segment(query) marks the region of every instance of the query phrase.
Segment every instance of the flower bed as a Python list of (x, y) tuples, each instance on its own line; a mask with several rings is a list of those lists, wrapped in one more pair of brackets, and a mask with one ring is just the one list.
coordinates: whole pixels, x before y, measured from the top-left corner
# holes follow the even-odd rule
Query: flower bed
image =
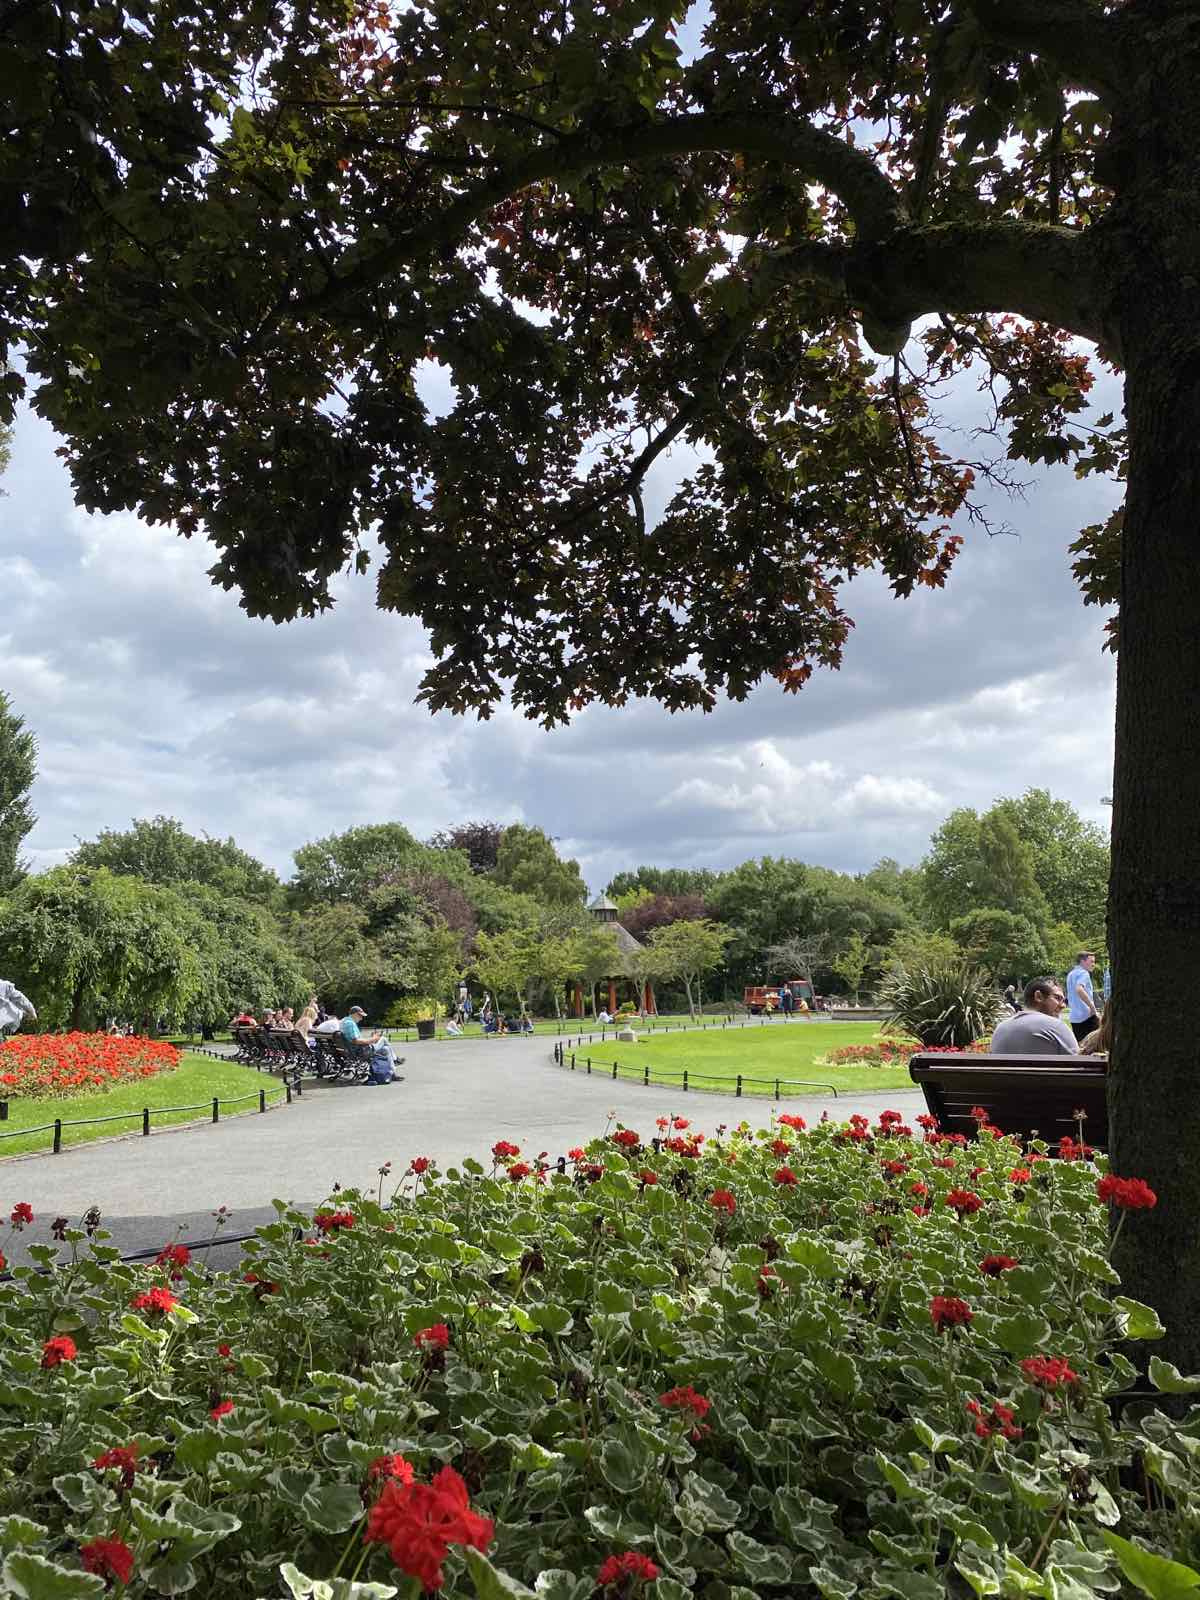
[(142, 1038), (115, 1037), (98, 1033), (61, 1034), (17, 1034), (0, 1045), (0, 1099), (25, 1098), (66, 1098), (101, 1093), (118, 1085), (175, 1070), (181, 1054), (173, 1044)]
[(844, 1046), (831, 1051), (819, 1059), (816, 1064), (834, 1066), (855, 1064), (870, 1065), (890, 1065), (905, 1062), (915, 1053), (987, 1053), (987, 1040), (979, 1040), (959, 1051), (956, 1047), (938, 1046), (923, 1046), (917, 1039), (883, 1037), (871, 1043)]
[[(1162, 1333), (1152, 1310), (1119, 1295), (1106, 1250), (1110, 1207), (1132, 1228), (1154, 1194), (1078, 1156), (1050, 1161), (983, 1130), (972, 1146), (886, 1115), (806, 1130), (799, 1118), (710, 1140), (675, 1118), (649, 1140), (622, 1129), (551, 1166), (502, 1142), (490, 1173), (474, 1161), (441, 1175), (425, 1157), (413, 1161), (393, 1194), (343, 1191), (311, 1219), (282, 1205), (233, 1274), (208, 1276), (175, 1245), (148, 1268), (128, 1266), (59, 1219), (59, 1268), (0, 1287), (0, 1441), (10, 1470), (0, 1482), (1, 1591), (74, 1600), (123, 1583), (122, 1593), (372, 1598), (432, 1591), (495, 1600), (535, 1593), (547, 1600), (755, 1600), (756, 1595), (923, 1600), (977, 1593), (1068, 1600), (1123, 1591), (1182, 1595), (1195, 1576), (1162, 1563), (1200, 1563), (1200, 1411), (1180, 1424), (1148, 1404), (1137, 1420), (1111, 1400), (1134, 1381), (1128, 1343)], [(1150, 1381), (1175, 1395), (1200, 1384), (1153, 1360)]]

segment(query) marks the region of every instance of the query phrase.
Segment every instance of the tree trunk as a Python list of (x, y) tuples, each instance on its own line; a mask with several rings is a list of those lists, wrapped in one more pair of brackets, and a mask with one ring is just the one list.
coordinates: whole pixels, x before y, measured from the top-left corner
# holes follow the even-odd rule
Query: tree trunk
[[(1200, 371), (1200, 158), (1196, 152), (1200, 94), (1200, 53), (1192, 33), (1153, 57), (1134, 87), (1128, 121), (1113, 128), (1119, 199), (1111, 216), (1116, 305), (1126, 366), (1126, 406), (1131, 452), (1124, 527), (1109, 932), (1115, 1003), (1109, 1090), (1111, 1168), (1118, 1175), (1144, 1178), (1158, 1194), (1157, 1208), (1128, 1217), (1115, 1256), (1126, 1293), (1153, 1305), (1169, 1328), (1164, 1353), (1187, 1373), (1200, 1372), (1200, 1035), (1185, 996), (1200, 972), (1200, 558)], [(1170, 6), (1147, 7), (1169, 21)]]
[(691, 980), (687, 975), (682, 975), (688, 1002), (690, 1019), (694, 1021), (696, 1017), (696, 1011), (693, 999)]

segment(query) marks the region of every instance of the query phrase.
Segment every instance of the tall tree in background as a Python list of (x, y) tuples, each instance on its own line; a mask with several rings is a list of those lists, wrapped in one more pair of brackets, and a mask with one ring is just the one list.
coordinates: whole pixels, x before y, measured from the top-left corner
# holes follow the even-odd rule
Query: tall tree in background
[(677, 921), (653, 931), (649, 945), (653, 954), (654, 968), (660, 978), (681, 981), (685, 987), (690, 1014), (695, 1018), (700, 1002), (700, 986), (705, 975), (721, 964), (726, 946), (732, 936), (732, 931), (706, 919)]
[(282, 885), (274, 872), (238, 846), (232, 837), (224, 840), (189, 834), (177, 819), (160, 815), (150, 819), (136, 819), (126, 831), (104, 830), (94, 840), (80, 843), (71, 856), (72, 864), (83, 868), (103, 868), (158, 884), (200, 883), (229, 896), (277, 908), (282, 903)]
[(1103, 945), (1110, 860), (1109, 840), (1103, 828), (1084, 820), (1071, 803), (1053, 796), (1046, 789), (1032, 788), (1019, 797), (998, 799), (993, 809), (1008, 819), (1031, 851), (1036, 879), (1048, 903), (1051, 919), (1081, 930), (1081, 937), (1095, 945)]
[[(0, 690), (0, 895), (10, 892), (23, 878), (26, 869), (19, 854), (22, 842), (34, 825), (36, 819), (31, 808), (29, 794), (36, 777), (37, 747), (35, 737), (25, 726), (23, 718), (16, 714), (7, 695)], [(3, 438), (0, 436), (0, 458), (3, 453)]]
[(466, 855), (472, 872), (478, 874), (491, 872), (495, 868), (500, 841), (504, 830), (502, 825), (489, 821), (469, 821), (438, 832), (428, 842), (432, 848), (459, 851)]
[(576, 860), (560, 858), (551, 839), (540, 828), (514, 824), (505, 829), (498, 848), (496, 865), (492, 875), (495, 882), (516, 892), (532, 896), (546, 905), (581, 905), (586, 895), (586, 887)]
[[(2, 34), (5, 136), (0, 142), (0, 362), (23, 341), (38, 409), (60, 429), (80, 501), (203, 534), (216, 546), (213, 581), (238, 589), (249, 613), (282, 619), (328, 606), (334, 575), (367, 561), (362, 536), (378, 530), (380, 602), (428, 623), (435, 653), (421, 692), (431, 706), (488, 712), (504, 695), (545, 722), (641, 692), (675, 708), (742, 697), (765, 675), (793, 690), (842, 655), (847, 577), (877, 565), (899, 595), (944, 584), (961, 538), (947, 526), (994, 463), (937, 438), (930, 388), (972, 365), (984, 371), (1012, 457), (1129, 475), (1125, 506), (1079, 538), (1077, 568), (1089, 601), (1121, 601), (1110, 946), (1122, 993), (1110, 1071), (1114, 1168), (1149, 1179), (1161, 1203), (1115, 1246), (1128, 1285), (1166, 1315), (1179, 1364), (1200, 1365), (1200, 1116), (1191, 1034), (1177, 1023), (1179, 974), (1200, 969), (1200, 646), (1193, 595), (1200, 507), (1200, 275), (1200, 0), (812, 0), (713, 0), (698, 54), (685, 62), (671, 34), (686, 8), (679, 4), (507, 8), (502, 39), (483, 0), (352, 10), (338, 0), (228, 7), (178, 1), (137, 9), (65, 3), (14, 7)], [(700, 447), (701, 463), (650, 528), (642, 489), (651, 465), (680, 440)], [(1080, 340), (1123, 368), (1128, 431), (1084, 414), (1092, 376)], [(429, 354), (444, 364), (454, 404), (435, 416), (417, 399), (416, 372)], [(8, 370), (0, 394), (10, 411), (26, 380)], [(479, 571), (505, 575), (481, 605)]]

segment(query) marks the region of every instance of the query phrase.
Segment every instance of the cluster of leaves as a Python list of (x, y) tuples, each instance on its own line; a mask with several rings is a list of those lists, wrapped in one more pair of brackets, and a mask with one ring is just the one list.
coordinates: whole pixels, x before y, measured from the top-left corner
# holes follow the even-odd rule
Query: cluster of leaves
[(889, 1020), (919, 1040), (923, 1046), (965, 1048), (990, 1032), (999, 1015), (1000, 999), (989, 975), (960, 961), (912, 969), (897, 967), (886, 978), (879, 997), (889, 1011)]
[(170, 1043), (145, 1038), (71, 1033), (65, 1035), (19, 1034), (0, 1043), (0, 1098), (65, 1098), (105, 1092), (119, 1084), (176, 1070), (180, 1052)]
[[(1200, 1560), (1200, 1411), (1178, 1422), (1150, 1406), (1137, 1423), (1113, 1401), (1134, 1379), (1128, 1343), (1163, 1333), (1153, 1311), (1121, 1295), (1106, 1253), (1106, 1196), (1145, 1206), (1154, 1199), (1140, 1184), (1097, 1185), (1104, 1163), (1047, 1159), (983, 1130), (971, 1147), (927, 1129), (924, 1141), (892, 1114), (806, 1130), (798, 1120), (709, 1138), (666, 1118), (654, 1140), (620, 1127), (551, 1165), (498, 1142), (491, 1172), (472, 1160), (444, 1173), (416, 1158), (393, 1193), (343, 1191), (311, 1218), (280, 1203), (235, 1272), (211, 1275), (174, 1245), (150, 1268), (121, 1265), (114, 1249), (59, 1220), (60, 1248), (36, 1245), (0, 1290), (0, 1450), (15, 1469), (0, 1482), (0, 1536), (7, 1593), (84, 1600), (116, 1571), (130, 1594), (278, 1594), (280, 1576), (297, 1597), (413, 1594), (407, 1545), (364, 1539), (408, 1503), (471, 1503), (440, 1558), (447, 1594), (585, 1600), (594, 1593), (743, 1600), (789, 1591), (840, 1600), (940, 1600), (948, 1591), (1084, 1600), (1131, 1583), (1158, 1597)], [(1172, 1396), (1200, 1386), (1155, 1358), (1150, 1378)]]

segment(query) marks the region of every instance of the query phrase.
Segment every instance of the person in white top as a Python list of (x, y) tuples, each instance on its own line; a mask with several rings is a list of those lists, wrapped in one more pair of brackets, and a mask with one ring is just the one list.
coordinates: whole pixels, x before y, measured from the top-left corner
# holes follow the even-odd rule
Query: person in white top
[(0, 979), (0, 1036), (16, 1031), (26, 1017), (36, 1022), (37, 1014), (32, 1002), (10, 981)]

